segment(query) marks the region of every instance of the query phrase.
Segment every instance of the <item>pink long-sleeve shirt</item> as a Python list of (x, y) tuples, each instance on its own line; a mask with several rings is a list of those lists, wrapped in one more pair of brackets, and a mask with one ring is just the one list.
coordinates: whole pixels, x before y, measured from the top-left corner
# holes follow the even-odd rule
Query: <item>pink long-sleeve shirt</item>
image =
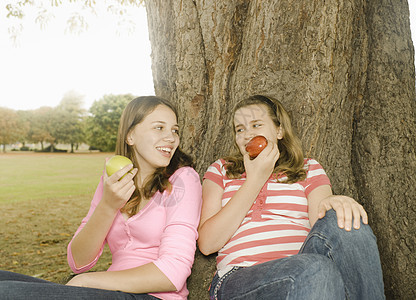
[[(168, 292), (152, 293), (150, 294), (161, 299), (187, 299), (188, 291), (186, 285), (186, 279), (190, 275), (196, 249), (197, 229), (200, 217), (202, 197), (201, 184), (198, 174), (191, 167), (184, 167), (177, 170), (169, 179), (172, 185), (172, 191), (157, 192), (142, 210), (127, 220), (118, 212), (97, 257), (87, 265), (77, 268), (75, 265), (71, 250), (72, 241), (68, 244), (67, 255), (69, 265), (75, 273), (81, 273), (90, 269), (95, 265), (102, 253), (104, 245), (108, 243), (112, 256), (112, 264), (107, 271), (115, 271), (133, 268), (152, 262), (164, 273), (177, 289), (177, 292)], [(102, 176), (91, 203), (90, 209), (74, 236), (78, 234), (88, 221), (103, 196), (103, 180)]]

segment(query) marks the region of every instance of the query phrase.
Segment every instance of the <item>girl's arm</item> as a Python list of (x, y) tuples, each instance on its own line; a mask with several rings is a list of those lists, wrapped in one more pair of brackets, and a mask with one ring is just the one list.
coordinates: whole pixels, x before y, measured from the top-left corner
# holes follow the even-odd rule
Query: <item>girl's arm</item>
[(199, 231), (198, 245), (201, 252), (206, 255), (216, 252), (223, 247), (236, 231), (245, 217), (264, 184), (246, 181), (224, 207), (221, 209), (221, 202), (223, 191), (221, 187), (209, 179), (205, 179), (202, 186), (203, 201)]
[(219, 185), (208, 179), (204, 180), (202, 187), (202, 196), (203, 200), (199, 233), (198, 245), (201, 252), (206, 255), (216, 252), (222, 248), (234, 234), (247, 214), (265, 183), (268, 179), (273, 171), (274, 165), (280, 155), (276, 143), (269, 143), (267, 147), (262, 151), (256, 159), (250, 160), (247, 152), (244, 156), (244, 163), (247, 176), (245, 181), (237, 192), (233, 196), (223, 208), (222, 205), (222, 197), (224, 190)]
[(200, 219), (201, 203), (201, 186), (199, 176), (192, 168), (186, 167), (178, 170), (172, 182), (172, 189), (170, 193), (165, 192), (160, 199), (160, 205), (166, 209), (166, 217), (159, 220), (155, 218), (154, 222), (163, 222), (165, 228), (162, 234), (157, 259), (153, 262), (141, 266), (119, 271), (112, 271), (93, 273), (84, 273), (73, 278), (67, 285), (73, 285), (137, 293), (162, 292), (174, 291), (182, 289), (188, 276), (190, 275), (196, 249), (197, 227)]
[[(118, 211), (127, 201), (135, 190), (133, 178), (137, 172), (137, 168), (130, 171), (133, 165), (129, 165), (114, 174), (109, 178), (105, 172), (102, 197), (94, 210), (85, 225), (73, 238), (69, 246), (70, 261), (73, 261), (75, 269), (79, 269), (91, 263), (97, 257), (101, 250), (105, 239)], [(123, 179), (119, 179), (124, 175)]]
[(68, 285), (94, 288), (110, 290), (119, 290), (124, 292), (135, 293), (163, 292), (176, 291), (177, 289), (173, 283), (168, 278), (154, 263), (149, 263), (138, 267), (120, 271), (93, 272), (81, 274), (71, 279), (67, 284)]
[(308, 199), (308, 210), (311, 227), (314, 225), (317, 220), (323, 218), (327, 210), (334, 209), (336, 212), (339, 227), (349, 231), (351, 230), (351, 224), (356, 229), (360, 229), (360, 216), (362, 219), (364, 224), (368, 224), (368, 217), (363, 207), (353, 199), (347, 196), (333, 195), (330, 185), (321, 185), (311, 191), (307, 197)]

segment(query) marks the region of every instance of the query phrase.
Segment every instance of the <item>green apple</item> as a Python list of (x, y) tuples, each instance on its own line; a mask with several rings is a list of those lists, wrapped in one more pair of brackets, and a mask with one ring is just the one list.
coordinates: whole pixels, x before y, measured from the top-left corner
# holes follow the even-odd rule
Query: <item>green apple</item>
[(112, 156), (106, 163), (106, 171), (108, 176), (112, 176), (111, 175), (125, 167), (126, 165), (131, 164), (132, 164), (132, 161), (128, 158), (124, 156), (118, 155), (114, 155), (116, 156)]

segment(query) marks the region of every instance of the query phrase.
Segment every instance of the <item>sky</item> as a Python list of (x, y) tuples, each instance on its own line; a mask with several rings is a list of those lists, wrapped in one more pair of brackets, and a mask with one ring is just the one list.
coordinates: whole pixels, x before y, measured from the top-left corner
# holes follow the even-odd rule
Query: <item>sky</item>
[[(151, 52), (147, 26), (146, 12), (144, 7), (129, 8), (128, 12), (135, 21), (135, 32), (129, 34), (123, 27), (117, 26), (117, 21), (112, 14), (107, 12), (106, 7), (98, 8), (98, 16), (91, 15), (87, 20), (89, 26), (88, 30), (80, 34), (66, 33), (70, 9), (65, 7), (55, 8), (54, 17), (42, 31), (34, 21), (36, 14), (36, 9), (29, 10), (23, 25), (23, 31), (19, 39), (19, 44), (16, 48), (10, 38), (8, 30), (11, 20), (5, 18), (5, 11), (3, 4), (0, 8), (0, 106), (18, 110), (28, 110), (46, 106), (56, 107), (67, 91), (75, 91), (79, 94), (84, 96), (84, 108), (88, 109), (95, 100), (99, 100), (104, 94), (121, 94), (130, 93), (136, 96), (143, 95), (154, 95), (150, 56)], [(123, 32), (117, 35), (117, 29)], [(103, 1), (98, 1), (98, 6)]]
[[(151, 51), (147, 25), (146, 12), (144, 6), (128, 9), (128, 14), (134, 21), (134, 33), (128, 34), (127, 30), (123, 31), (111, 14), (106, 12), (106, 7), (97, 7), (97, 17), (90, 14), (87, 20), (89, 27), (87, 31), (77, 35), (66, 32), (68, 19), (72, 8), (61, 6), (53, 10), (54, 17), (43, 30), (33, 21), (39, 10), (29, 9), (24, 20), (23, 28), (17, 48), (12, 42), (8, 30), (11, 20), (5, 17), (4, 1), (0, 8), (0, 107), (5, 107), (17, 110), (28, 110), (46, 106), (56, 107), (67, 92), (74, 91), (83, 96), (85, 109), (89, 109), (93, 102), (100, 99), (106, 94), (119, 94), (130, 93), (136, 96), (154, 94), (153, 82), (151, 70)], [(416, 42), (416, 1), (410, 0), (409, 4), (411, 19), (412, 40)], [(97, 1), (98, 6), (106, 1)], [(123, 34), (117, 34), (117, 29), (121, 30)]]

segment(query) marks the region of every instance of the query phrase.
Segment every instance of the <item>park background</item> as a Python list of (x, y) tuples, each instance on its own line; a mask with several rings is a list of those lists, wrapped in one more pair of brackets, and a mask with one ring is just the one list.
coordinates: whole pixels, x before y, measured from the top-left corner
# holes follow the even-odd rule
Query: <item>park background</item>
[[(130, 98), (134, 95), (153, 94), (154, 90), (150, 68), (150, 50), (147, 36), (124, 35), (123, 28), (120, 36), (112, 34), (118, 22), (97, 18), (97, 32), (88, 37), (88, 32), (94, 32), (94, 22), (89, 21), (89, 30), (73, 35), (69, 33), (63, 34), (67, 25), (66, 21), (60, 27), (49, 24), (39, 34), (33, 21), (24, 24), (17, 48), (10, 48), (9, 33), (6, 29), (8, 20), (2, 15), (0, 21), (2, 32), (6, 31), (7, 39), (1, 39), (1, 49), (7, 52), (2, 56), (0, 78), (4, 94), (0, 101), (0, 107), (13, 111), (22, 119), (36, 120), (21, 112), (28, 110), (60, 117), (56, 121), (68, 120), (77, 112), (72, 105), (83, 103), (83, 113), (89, 121), (85, 131), (87, 136), (94, 127), (94, 115), (98, 121), (103, 118), (91, 111), (94, 101), (98, 104), (97, 111), (115, 111), (123, 105), (107, 108), (107, 104), (116, 103), (118, 98)], [(11, 143), (5, 148), (8, 152), (0, 156), (1, 171), (0, 188), (2, 192), (19, 191), (20, 195), (3, 193), (1, 223), (2, 233), (0, 256), (5, 262), (0, 268), (17, 271), (56, 281), (66, 281), (68, 274), (65, 258), (65, 246), (80, 220), (84, 216), (101, 170), (104, 159), (112, 153), (99, 153), (96, 149), (105, 150), (107, 140), (111, 140), (109, 133), (106, 137), (88, 144), (96, 144), (92, 148), (79, 140), (72, 143), (77, 154), (52, 154), (10, 150), (30, 150), (42, 148), (41, 143)], [(51, 124), (47, 125), (56, 132), (47, 137), (58, 148), (72, 149), (66, 139), (72, 136), (65, 133), (68, 123), (60, 128)], [(415, 1), (408, 1), (412, 15), (411, 19), (413, 42), (415, 38), (414, 6)], [(397, 286), (388, 286), (390, 299), (401, 299)], [(412, 248), (413, 243), (404, 236), (400, 241), (404, 247)], [(132, 18), (137, 24), (146, 16), (132, 13)], [(144, 21), (135, 32), (147, 32), (147, 25)], [(412, 277), (415, 273), (415, 265), (406, 265)], [(66, 20), (64, 16), (60, 18), (59, 6), (54, 13), (59, 21)], [(101, 261), (98, 268), (105, 268), (108, 264), (108, 258)], [(129, 42), (140, 40), (138, 48)], [(6, 120), (4, 112), (0, 121), (10, 125)], [(80, 182), (88, 183), (82, 188), (76, 188)], [(122, 88), (111, 84), (126, 84)], [(31, 41), (25, 41), (25, 34), (30, 37)], [(128, 32), (132, 23), (125, 25)], [(11, 128), (24, 129), (22, 125)], [(137, 8), (131, 7), (128, 11), (132, 12)], [(45, 140), (45, 148), (50, 144)], [(47, 32), (53, 32), (49, 37)]]

